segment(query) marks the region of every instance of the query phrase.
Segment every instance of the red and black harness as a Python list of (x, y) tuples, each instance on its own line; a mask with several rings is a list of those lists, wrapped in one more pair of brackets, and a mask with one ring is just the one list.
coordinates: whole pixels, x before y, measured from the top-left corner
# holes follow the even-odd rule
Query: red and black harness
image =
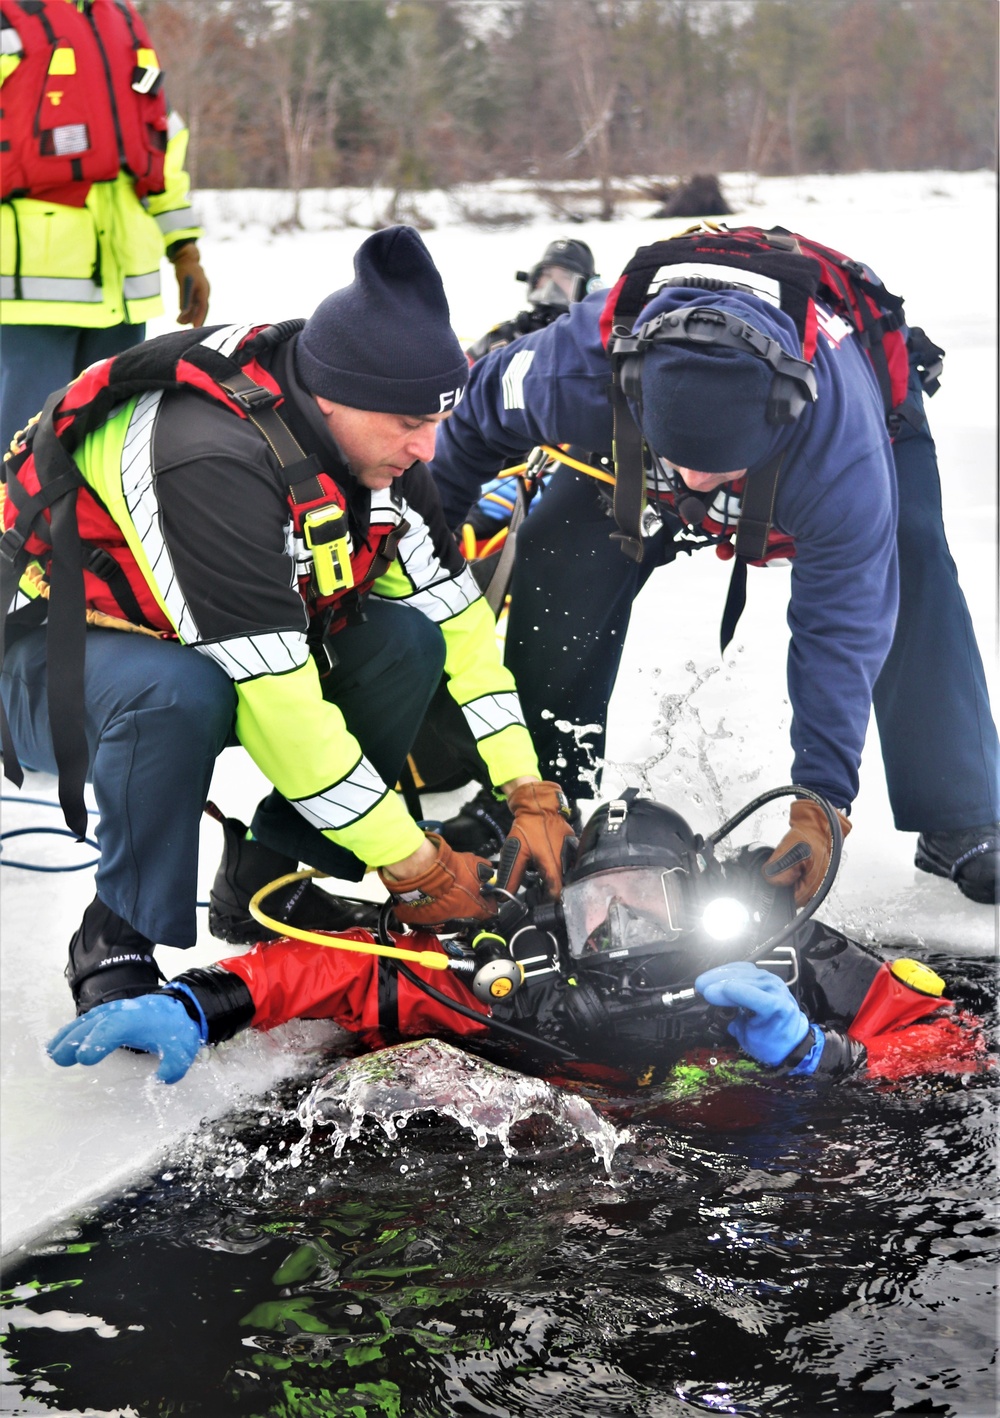
[[(50, 720), (59, 780), (59, 799), (68, 825), (82, 839), (87, 824), (83, 796), (88, 757), (80, 710), (84, 697), (85, 631), (87, 604), (170, 638), (173, 633), (113, 519), (78, 470), (72, 456), (85, 437), (103, 423), (119, 403), (151, 391), (188, 389), (215, 399), (254, 424), (266, 440), (288, 482), (288, 502), (296, 536), (302, 537), (311, 516), (346, 511), (344, 494), (314, 454), (306, 455), (276, 409), (283, 397), (277, 383), (260, 361), (275, 340), (289, 338), (304, 322), (285, 322), (281, 327), (258, 327), (247, 332), (231, 358), (203, 342), (223, 327), (171, 333), (92, 366), (69, 385), (51, 395), (38, 419), (19, 438), (3, 463), (5, 529), (0, 540), (0, 645), (20, 578), (31, 559), (41, 562), (49, 584), (46, 625)], [(390, 526), (372, 528), (360, 548), (349, 555), (350, 572), (338, 587), (323, 594), (304, 575), (298, 587), (311, 612), (310, 647), (321, 652), (325, 635), (345, 622), (375, 580), (391, 565), (408, 524), (401, 518)], [(5, 776), (20, 786), (24, 776), (1, 707), (0, 726)]]
[[(937, 390), (944, 352), (919, 329), (910, 329), (909, 349), (904, 332), (903, 301), (871, 277), (858, 262), (828, 247), (777, 227), (769, 230), (707, 226), (639, 249), (607, 296), (599, 327), (612, 364), (615, 474), (614, 515), (623, 552), (639, 562), (642, 558), (642, 520), (645, 504), (644, 442), (627, 400), (634, 390), (635, 322), (656, 291), (669, 283), (711, 290), (740, 289), (739, 271), (765, 278), (777, 289), (780, 308), (793, 320), (801, 343), (802, 361), (812, 362), (820, 326), (817, 300), (848, 322), (872, 363), (882, 395), (890, 436), (898, 432), (901, 419), (911, 416), (907, 405), (911, 351), (928, 395)], [(718, 545), (719, 554), (734, 556), (734, 568), (721, 629), (722, 649), (729, 643), (746, 601), (746, 566), (794, 554), (794, 544), (772, 527), (782, 457), (781, 453), (732, 489), (741, 495), (741, 508), (731, 552)], [(671, 280), (667, 267), (722, 268), (718, 276), (684, 273)], [(728, 539), (729, 529), (705, 519), (705, 529)], [(743, 288), (753, 292), (755, 284), (751, 278)], [(629, 390), (629, 362), (634, 368)]]

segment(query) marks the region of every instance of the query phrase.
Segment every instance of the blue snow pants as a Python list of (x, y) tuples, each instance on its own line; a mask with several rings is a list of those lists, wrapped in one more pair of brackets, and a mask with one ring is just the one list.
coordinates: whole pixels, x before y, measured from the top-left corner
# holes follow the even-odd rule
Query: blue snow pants
[[(100, 852), (95, 888), (104, 903), (155, 943), (185, 948), (195, 944), (199, 829), (216, 759), (225, 746), (234, 744), (235, 688), (214, 661), (192, 649), (138, 634), (92, 629), (87, 631), (84, 716), (90, 756), (89, 772), (100, 816), (96, 831)], [(335, 702), (371, 762), (387, 784), (395, 784), (444, 667), (444, 641), (439, 628), (413, 608), (369, 600), (364, 623), (345, 628), (329, 642), (338, 662), (323, 680), (324, 697)], [(56, 773), (48, 716), (45, 627), (27, 633), (8, 646), (0, 686), (15, 746), (24, 767)], [(266, 845), (341, 879), (360, 880), (366, 864), (324, 837), (273, 791), (259, 806), (252, 825)], [(294, 740), (295, 724), (287, 725), (287, 735)]]
[[(914, 397), (921, 414), (919, 430), (906, 423), (893, 444), (899, 491), (900, 607), (893, 644), (873, 692), (891, 809), (898, 830), (936, 832), (992, 822), (1000, 816), (1000, 751), (988, 699), (983, 665), (944, 530), (936, 453), (917, 390)], [(506, 641), (506, 663), (513, 673), (544, 776), (555, 778), (571, 796), (594, 797), (594, 769), (604, 757), (606, 719), (634, 600), (652, 572), (675, 558), (671, 537), (679, 524), (672, 518), (646, 543), (643, 563), (632, 563), (608, 537), (614, 527), (609, 500), (594, 480), (563, 467), (553, 476), (543, 498), (519, 530)], [(566, 719), (587, 728), (576, 735), (558, 727)], [(669, 640), (669, 614), (688, 614), (679, 607), (668, 613), (664, 629)]]

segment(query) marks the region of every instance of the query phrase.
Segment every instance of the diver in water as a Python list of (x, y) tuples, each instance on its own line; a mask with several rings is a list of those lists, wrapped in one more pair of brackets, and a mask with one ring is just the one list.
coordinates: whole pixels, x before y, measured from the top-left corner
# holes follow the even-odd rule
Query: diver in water
[[(92, 1064), (121, 1047), (160, 1055), (157, 1077), (168, 1083), (182, 1078), (203, 1046), (225, 1041), (246, 1027), (268, 1029), (294, 1018), (331, 1018), (375, 1048), (417, 1036), (449, 1037), (520, 1070), (572, 1079), (575, 1071), (617, 1083), (659, 1081), (674, 1067), (709, 1049), (714, 1064), (736, 1049), (775, 1073), (839, 1079), (866, 1072), (881, 1077), (977, 1070), (986, 1052), (976, 1019), (945, 996), (945, 981), (919, 961), (887, 958), (813, 918), (836, 874), (842, 844), (833, 809), (807, 788), (780, 788), (761, 796), (705, 840), (676, 812), (631, 790), (597, 809), (583, 830), (557, 903), (529, 887), (513, 895), (496, 886), (502, 904), (491, 926), (469, 925), (449, 937), (389, 929), (389, 902), (377, 933), (356, 929), (335, 936), (304, 931), (261, 943), (247, 953), (185, 972), (149, 995), (100, 1005), (62, 1029), (47, 1047), (57, 1065)], [(814, 894), (797, 910), (792, 885), (778, 885), (760, 870), (771, 849), (746, 847), (730, 857), (717, 856), (714, 847), (763, 803), (792, 794), (811, 801), (829, 818), (833, 848), (827, 860), (809, 861), (800, 845), (795, 864), (813, 876)], [(503, 882), (520, 847), (512, 832), (497, 863), (497, 881)], [(258, 921), (269, 923), (261, 905), (269, 887), (256, 897)]]

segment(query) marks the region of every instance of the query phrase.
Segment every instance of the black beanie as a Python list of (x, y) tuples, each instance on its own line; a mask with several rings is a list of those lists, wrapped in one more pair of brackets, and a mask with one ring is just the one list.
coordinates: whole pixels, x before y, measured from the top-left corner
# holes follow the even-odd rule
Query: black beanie
[(421, 237), (412, 227), (394, 226), (375, 233), (361, 245), (354, 257), (355, 278), (352, 284), (327, 296), (307, 321), (296, 342), (296, 368), (301, 381), (311, 393), (357, 409), (420, 416), (446, 411), (458, 404), (468, 379), (468, 361), (450, 325), (450, 313), (441, 278)]
[(754, 466), (767, 456), (775, 440), (776, 429), (767, 422), (766, 410), (773, 377), (771, 366), (754, 355), (725, 347), (698, 349), (676, 345), (653, 345), (644, 356), (641, 378), (643, 434), (654, 452), (679, 467), (710, 474), (720, 474)]

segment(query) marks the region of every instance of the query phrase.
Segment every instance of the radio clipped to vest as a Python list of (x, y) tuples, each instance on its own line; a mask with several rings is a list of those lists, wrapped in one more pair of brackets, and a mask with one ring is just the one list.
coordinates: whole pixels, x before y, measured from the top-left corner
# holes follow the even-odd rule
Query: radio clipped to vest
[(343, 495), (334, 479), (319, 471), (318, 462), (314, 456), (304, 461), (317, 469), (315, 476), (290, 484), (289, 496), (294, 528), (312, 562), (307, 599), (318, 602), (353, 588), (356, 583), (346, 505)]
[(305, 546), (312, 552), (314, 585), (319, 597), (327, 597), (354, 586), (354, 576), (351, 561), (351, 547), (345, 510), (336, 504), (328, 504), (305, 513), (301, 520)]

